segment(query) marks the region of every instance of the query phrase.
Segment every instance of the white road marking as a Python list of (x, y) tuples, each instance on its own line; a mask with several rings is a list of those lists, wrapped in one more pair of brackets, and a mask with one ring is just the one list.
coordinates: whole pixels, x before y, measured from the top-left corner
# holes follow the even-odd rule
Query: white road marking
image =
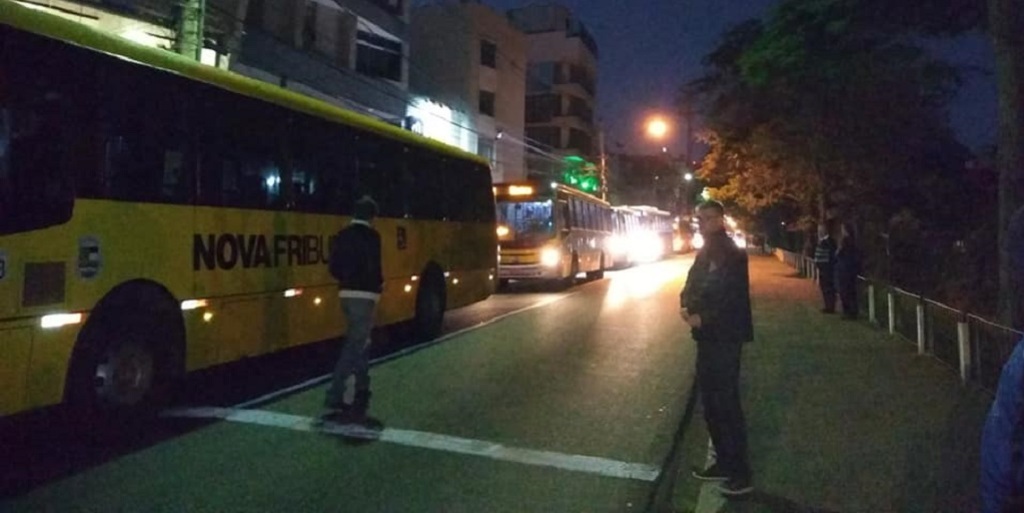
[[(570, 293), (546, 299), (528, 306), (495, 317), (466, 328), (449, 333), (431, 341), (425, 342), (373, 360), (369, 364), (374, 365), (404, 356), (411, 353), (485, 327), (512, 316), (534, 309), (543, 307), (579, 293), (578, 290)], [(263, 404), (278, 398), (328, 382), (331, 378), (331, 374), (325, 374), (295, 385), (290, 386), (238, 404), (232, 408), (243, 409)]]
[(658, 477), (659, 468), (653, 465), (625, 462), (597, 457), (567, 454), (549, 451), (510, 447), (487, 441), (463, 438), (426, 432), (386, 428), (375, 430), (355, 425), (344, 425), (321, 421), (315, 418), (267, 411), (229, 408), (204, 407), (167, 410), (162, 414), (166, 417), (220, 419), (228, 421), (309, 432), (319, 432), (391, 443), (406, 446), (450, 452), (530, 465), (549, 467), (616, 478), (629, 479), (652, 482)]

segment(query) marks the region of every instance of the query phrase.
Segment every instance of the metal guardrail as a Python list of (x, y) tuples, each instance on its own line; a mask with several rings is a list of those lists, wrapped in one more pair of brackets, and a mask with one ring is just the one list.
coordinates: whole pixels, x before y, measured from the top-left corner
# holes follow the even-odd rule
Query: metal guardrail
[(996, 388), (1002, 366), (1010, 356), (1016, 344), (1024, 337), (1024, 333), (992, 322), (974, 315), (967, 315), (966, 319), (970, 340), (970, 347), (973, 357), (971, 363), (972, 377), (985, 388), (992, 390)]
[[(1009, 328), (902, 289), (858, 276), (858, 300), (869, 321), (890, 333), (915, 343), (919, 354), (930, 356), (958, 371), (963, 383), (975, 383), (988, 390), (996, 389), (1002, 367), (1019, 341), (1024, 337), (1024, 332)], [(773, 253), (779, 260), (795, 269), (804, 277), (817, 280), (817, 270), (811, 258), (775, 247)]]

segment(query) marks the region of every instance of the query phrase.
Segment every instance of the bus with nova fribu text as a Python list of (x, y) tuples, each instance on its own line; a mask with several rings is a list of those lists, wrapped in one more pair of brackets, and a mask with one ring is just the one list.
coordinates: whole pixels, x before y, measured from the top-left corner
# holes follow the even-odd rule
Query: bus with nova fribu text
[(482, 300), (493, 292), (497, 269), (494, 198), (487, 161), (375, 120), (279, 88), (135, 44), (52, 15), (0, 0), (0, 243), (0, 417), (60, 403), (97, 418), (116, 419), (146, 410), (187, 372), (341, 336), (345, 330), (335, 283), (326, 266), (333, 234), (348, 223), (355, 199), (369, 193), (378, 203), (385, 283), (376, 321), (380, 326), (409, 321), (425, 339), (438, 335), (445, 310)]
[(534, 280), (557, 281), (570, 285), (581, 272), (593, 279), (603, 278), (605, 269), (615, 266), (609, 249), (612, 229), (612, 210), (607, 202), (578, 190), (556, 182), (525, 182), (521, 183), (496, 184), (495, 188), (498, 216), (497, 234), (500, 244), (499, 276), (503, 285), (510, 280)]

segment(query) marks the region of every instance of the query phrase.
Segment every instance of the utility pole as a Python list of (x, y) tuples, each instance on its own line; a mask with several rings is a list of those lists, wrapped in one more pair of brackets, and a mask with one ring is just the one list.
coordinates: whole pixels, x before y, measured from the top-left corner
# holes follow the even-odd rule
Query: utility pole
[(206, 0), (180, 0), (181, 13), (179, 17), (175, 43), (177, 53), (181, 54), (200, 62), (204, 41), (204, 27)]
[(598, 137), (600, 157), (599, 169), (601, 189), (600, 190), (602, 200), (607, 201), (608, 186), (607, 179), (607, 162), (605, 149), (604, 128), (598, 128)]

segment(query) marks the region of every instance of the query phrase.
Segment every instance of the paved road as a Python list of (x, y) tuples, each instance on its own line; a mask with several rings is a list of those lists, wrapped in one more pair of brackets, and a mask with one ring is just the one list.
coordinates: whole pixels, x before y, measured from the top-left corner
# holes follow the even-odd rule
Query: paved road
[[(4, 476), (25, 477), (13, 497), (0, 504), (5, 511), (448, 511), (641, 511), (648, 500), (682, 414), (692, 378), (694, 347), (679, 327), (676, 296), (691, 259), (680, 258), (614, 273), (605, 279), (557, 292), (523, 286), (449, 315), (444, 341), (417, 351), (402, 351), (401, 336), (384, 334), (378, 352), (391, 353), (372, 369), (375, 396), (371, 413), (383, 426), (370, 434), (315, 422), (325, 386), (314, 379), (326, 370), (323, 354), (285, 355), (195, 377), (176, 409), (150, 427), (147, 436), (106, 447), (36, 430), (21, 434), (20, 469), (6, 469)], [(273, 391), (312, 380), (296, 392), (274, 395)], [(67, 452), (85, 454), (69, 461)]]

